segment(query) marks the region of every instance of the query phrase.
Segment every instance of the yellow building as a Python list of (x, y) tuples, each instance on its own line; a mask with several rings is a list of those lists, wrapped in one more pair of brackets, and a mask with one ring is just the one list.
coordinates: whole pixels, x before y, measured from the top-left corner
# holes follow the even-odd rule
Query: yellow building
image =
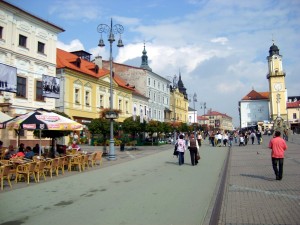
[(282, 57), (279, 53), (279, 50), (277, 46), (273, 43), (269, 50), (269, 56), (267, 57), (268, 63), (268, 67), (269, 73), (267, 74), (267, 78), (269, 82), (270, 100), (270, 107), (271, 119), (274, 121), (277, 117), (281, 117), (284, 121), (287, 121), (287, 111), (286, 107), (287, 99), (287, 94), (285, 82), (285, 78), (286, 74), (283, 70), (282, 61)]
[(188, 122), (188, 100), (183, 93), (180, 92), (178, 88), (172, 88), (170, 94), (170, 105), (171, 115), (170, 117), (171, 121), (174, 121), (186, 123)]
[(175, 75), (173, 82), (173, 87), (170, 88), (170, 120), (174, 122), (177, 122), (188, 123), (188, 109), (189, 105), (188, 98), (186, 91), (186, 89), (182, 81), (180, 71), (179, 74), (179, 79), (177, 83), (176, 77)]
[[(61, 79), (61, 90), (62, 88), (60, 99), (56, 101), (56, 109), (65, 113), (78, 122), (84, 124), (90, 123), (92, 119), (98, 118), (102, 110), (110, 107), (110, 71), (106, 69), (100, 69), (97, 63), (97, 57), (94, 63), (89, 61), (90, 54), (86, 52), (81, 51), (70, 53), (60, 49), (57, 49), (57, 77)], [(113, 75), (113, 109), (117, 109), (121, 111), (119, 117), (116, 121), (122, 121), (126, 118), (132, 116), (132, 93), (134, 92), (134, 88), (130, 86), (126, 86), (126, 83), (116, 74)]]

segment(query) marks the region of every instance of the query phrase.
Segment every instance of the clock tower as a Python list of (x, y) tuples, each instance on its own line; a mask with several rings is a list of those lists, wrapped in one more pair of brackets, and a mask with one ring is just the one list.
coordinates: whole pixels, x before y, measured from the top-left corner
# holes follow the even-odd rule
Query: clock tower
[(276, 120), (276, 118), (281, 118), (283, 121), (287, 121), (287, 114), (286, 105), (287, 97), (287, 93), (285, 85), (285, 72), (283, 71), (282, 62), (282, 57), (279, 53), (279, 50), (277, 46), (276, 46), (273, 41), (273, 45), (270, 47), (269, 52), (269, 56), (267, 56), (268, 64), (268, 71), (267, 78), (269, 83), (270, 101), (270, 106), (271, 120)]

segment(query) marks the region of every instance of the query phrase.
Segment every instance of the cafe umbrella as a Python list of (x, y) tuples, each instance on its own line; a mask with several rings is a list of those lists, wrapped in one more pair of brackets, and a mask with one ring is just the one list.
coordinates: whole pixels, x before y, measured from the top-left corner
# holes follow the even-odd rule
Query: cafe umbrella
[[(40, 108), (33, 111), (25, 114), (15, 118), (9, 121), (4, 122), (7, 129), (13, 129), (17, 131), (22, 130), (39, 130), (40, 145), (41, 147), (41, 134), (42, 130), (65, 131), (70, 131), (81, 130), (83, 129), (83, 125), (66, 117), (42, 108)], [(40, 150), (39, 155), (42, 154)]]

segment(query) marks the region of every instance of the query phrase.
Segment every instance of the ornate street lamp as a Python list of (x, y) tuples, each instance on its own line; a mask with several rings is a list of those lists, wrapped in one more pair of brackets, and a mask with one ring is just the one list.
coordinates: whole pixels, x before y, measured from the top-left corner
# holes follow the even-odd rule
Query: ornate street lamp
[(102, 33), (107, 33), (108, 35), (108, 40), (110, 44), (110, 111), (107, 113), (106, 118), (110, 120), (110, 141), (109, 154), (108, 159), (111, 160), (115, 160), (116, 158), (114, 148), (114, 143), (113, 126), (114, 120), (119, 116), (113, 110), (113, 68), (112, 47), (112, 43), (115, 41), (114, 34), (120, 34), (120, 37), (118, 41), (117, 47), (124, 47), (123, 43), (122, 42), (121, 35), (124, 31), (124, 29), (122, 25), (118, 24), (113, 25), (112, 18), (110, 26), (105, 24), (102, 24), (98, 25), (97, 30), (101, 35), (98, 46), (100, 47), (104, 47), (105, 46), (104, 42), (102, 38)]
[(189, 102), (193, 101), (194, 115), (194, 130), (196, 136), (196, 127), (195, 129), (196, 121), (196, 115), (195, 102), (197, 102), (197, 95), (195, 92), (194, 95), (193, 94), (192, 98), (193, 99), (189, 98)]

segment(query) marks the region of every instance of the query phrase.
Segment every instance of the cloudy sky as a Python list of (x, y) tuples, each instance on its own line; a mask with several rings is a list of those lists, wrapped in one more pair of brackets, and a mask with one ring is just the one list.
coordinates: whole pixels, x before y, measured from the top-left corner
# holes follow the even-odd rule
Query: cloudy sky
[(203, 114), (201, 103), (206, 102), (207, 108), (227, 114), (232, 117), (235, 126), (239, 126), (238, 101), (253, 89), (257, 91), (268, 91), (268, 83), (266, 77), (268, 70), (266, 58), (273, 39), (283, 57), (283, 67), (286, 73), (286, 85), (289, 96), (300, 95), (300, 72), (300, 49), (298, 44), (300, 35), (300, 0), (189, 0), (153, 0), (149, 1), (133, 0), (83, 0), (79, 1), (69, 0), (45, 0), (41, 1), (31, 0), (9, 0), (9, 2), (33, 14), (57, 25), (66, 30), (58, 36), (58, 47), (68, 51), (84, 50), (108, 60), (109, 48), (101, 48), (97, 47), (100, 35), (97, 31), (97, 26), (102, 23), (109, 24), (112, 17), (114, 23), (122, 24), (125, 29), (122, 38), (125, 47), (121, 49), (113, 47), (113, 58), (117, 62), (140, 67), (143, 45), (145, 40), (149, 63), (152, 71), (165, 77), (173, 77), (181, 72), (182, 79), (189, 95), (197, 94), (198, 101), (195, 105), (199, 115)]

